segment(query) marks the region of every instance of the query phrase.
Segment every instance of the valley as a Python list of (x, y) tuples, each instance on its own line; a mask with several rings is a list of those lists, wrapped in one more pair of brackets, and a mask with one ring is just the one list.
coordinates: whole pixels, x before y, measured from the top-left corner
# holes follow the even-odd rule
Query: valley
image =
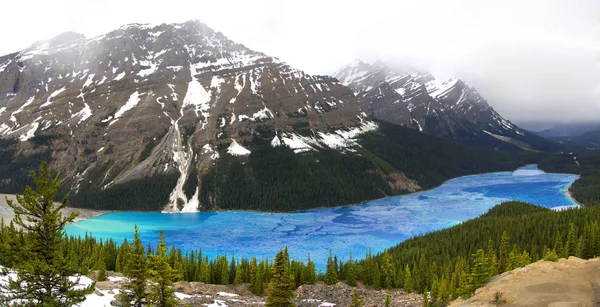
[[(580, 266), (596, 266), (600, 251), (600, 162), (598, 125), (559, 126), (535, 133), (522, 128), (495, 110), (505, 107), (487, 87), (477, 88), (461, 76), (447, 77), (397, 62), (355, 60), (326, 75), (310, 74), (273, 55), (246, 47), (198, 20), (157, 24), (129, 23), (91, 38), (75, 32), (66, 32), (0, 57), (0, 194), (0, 269), (0, 289), (13, 289), (0, 295), (0, 305), (34, 301), (43, 305), (55, 293), (69, 292), (84, 307), (126, 304), (171, 306), (184, 305), (217, 307), (255, 305), (280, 306), (362, 306), (360, 295), (367, 305), (444, 307), (456, 298), (455, 304), (490, 304), (491, 289), (506, 292), (509, 305), (517, 302), (520, 290), (505, 284), (517, 281), (540, 296), (562, 286), (538, 277), (572, 265), (579, 276), (572, 281), (585, 284), (596, 275), (586, 275)], [(3, 198), (23, 193), (27, 195), (14, 213)], [(64, 286), (33, 291), (26, 290), (58, 279)], [(10, 275), (28, 280), (9, 284)], [(595, 291), (594, 284), (584, 290), (586, 296)], [(83, 285), (70, 281), (81, 274)], [(25, 296), (11, 302), (11, 294)], [(65, 194), (70, 203), (59, 202)], [(538, 278), (542, 285), (529, 282)]]

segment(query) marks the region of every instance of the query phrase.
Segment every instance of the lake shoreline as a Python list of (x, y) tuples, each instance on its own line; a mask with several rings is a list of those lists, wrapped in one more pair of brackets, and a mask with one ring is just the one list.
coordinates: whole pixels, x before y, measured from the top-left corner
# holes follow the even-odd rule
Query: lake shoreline
[[(79, 208), (67, 207), (61, 212), (64, 217), (69, 216), (73, 212), (78, 212), (78, 215), (72, 223), (76, 223), (85, 220), (89, 218), (97, 217), (104, 214), (117, 211), (101, 210), (85, 209)], [(12, 208), (8, 204), (6, 198), (16, 203), (16, 196), (12, 194), (0, 194), (0, 219), (3, 219), (5, 224), (8, 225), (13, 218), (14, 214)]]
[[(369, 202), (387, 199), (402, 196), (414, 195), (436, 189), (454, 180), (461, 178), (485, 175), (499, 173), (511, 173), (524, 167), (534, 166), (538, 169), (539, 164), (528, 164), (511, 171), (503, 171), (479, 173), (460, 176), (448, 179), (439, 185), (429, 188), (407, 193), (402, 193), (375, 199), (365, 200), (358, 202), (349, 204), (333, 206), (320, 206), (308, 209), (304, 209), (288, 211), (266, 211), (243, 209), (231, 209), (229, 210), (221, 209), (206, 211), (184, 212), (179, 211), (175, 212), (171, 211), (151, 211), (107, 210), (100, 210), (76, 208), (68, 207), (69, 212), (74, 211), (79, 211), (80, 213), (74, 222), (78, 222), (86, 219), (100, 216), (108, 213), (147, 212), (156, 212), (164, 214), (190, 214), (207, 212), (208, 213), (231, 212), (246, 212), (268, 214), (283, 214), (309, 212), (313, 210), (332, 209), (338, 209), (362, 205)], [(581, 203), (572, 196), (570, 189), (575, 181), (573, 181), (565, 190), (565, 195), (575, 203), (580, 206), (584, 207), (585, 205)], [(4, 206), (4, 195), (0, 194), (1, 199), (0, 202), (0, 216), (2, 216), (2, 206)], [(573, 175), (575, 174), (545, 172), (544, 170), (540, 169), (546, 173), (551, 174)]]

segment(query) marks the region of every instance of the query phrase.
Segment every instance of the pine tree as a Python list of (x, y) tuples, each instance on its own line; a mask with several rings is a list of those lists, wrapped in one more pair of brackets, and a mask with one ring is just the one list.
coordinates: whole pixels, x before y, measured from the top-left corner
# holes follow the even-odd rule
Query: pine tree
[(338, 276), (336, 268), (337, 266), (336, 262), (332, 257), (332, 252), (333, 251), (329, 250), (329, 255), (326, 266), (326, 271), (325, 280), (324, 280), (327, 285), (331, 285), (335, 284), (339, 282)]
[(362, 297), (358, 294), (357, 290), (354, 290), (353, 293), (350, 307), (363, 307), (364, 305), (364, 303)]
[(250, 264), (250, 271), (249, 275), (250, 283), (250, 289), (252, 293), (256, 295), (260, 295), (262, 292), (262, 279), (258, 271), (257, 261), (255, 257), (252, 257)]
[(375, 266), (373, 274), (373, 286), (375, 290), (380, 290), (381, 288), (381, 271), (377, 262), (375, 265)]
[(352, 258), (352, 257), (351, 253), (348, 261), (346, 265), (347, 268), (346, 273), (346, 284), (350, 286), (356, 286), (357, 282), (356, 279), (355, 264)]
[(407, 263), (405, 266), (404, 275), (404, 286), (403, 290), (408, 293), (412, 292), (413, 288), (412, 276), (410, 268)]
[(394, 287), (395, 268), (393, 262), (392, 264), (392, 259), (387, 249), (383, 254), (382, 259), (382, 265), (381, 269), (382, 279), (382, 287), (388, 289)]
[(241, 284), (244, 282), (243, 278), (244, 272), (240, 267), (236, 268), (236, 273), (235, 275), (233, 284), (236, 286)]
[(473, 267), (471, 273), (469, 276), (468, 288), (471, 293), (483, 285), (489, 278), (489, 267), (487, 261), (486, 256), (483, 250), (479, 249), (476, 253), (472, 255), (474, 259)]
[(426, 287), (423, 293), (422, 307), (429, 307), (429, 292), (427, 288)]
[(503, 272), (508, 270), (508, 261), (510, 250), (510, 245), (509, 236), (507, 232), (503, 231), (500, 244), (499, 251), (499, 272)]
[(105, 260), (100, 260), (98, 266), (99, 266), (98, 271), (97, 280), (100, 281), (105, 281), (107, 280), (106, 271), (106, 265), (104, 261)]
[(159, 243), (154, 254), (150, 254), (148, 275), (153, 283), (148, 296), (148, 300), (151, 306), (162, 307), (180, 306), (174, 295), (174, 291), (171, 287), (174, 281), (178, 279), (177, 271), (172, 268), (167, 261), (167, 254), (168, 248), (166, 244), (166, 240), (163, 235), (162, 229), (159, 233)]
[(496, 253), (493, 247), (493, 241), (489, 238), (488, 241), (486, 252), (485, 252), (487, 260), (488, 272), (488, 279), (490, 279), (494, 276), (495, 276), (499, 273), (498, 264), (498, 259), (496, 255)]
[(390, 307), (391, 303), (391, 300), (389, 288), (388, 290), (387, 288), (386, 293), (384, 304), (385, 307)]
[(570, 222), (569, 227), (569, 228), (565, 250), (565, 258), (567, 258), (570, 256), (578, 256), (579, 252), (578, 247), (578, 240), (576, 236), (574, 224)]
[(127, 257), (127, 265), (128, 269), (126, 275), (131, 280), (126, 284), (124, 286), (125, 295), (121, 297), (122, 302), (127, 306), (130, 304), (136, 307), (141, 307), (145, 305), (147, 295), (146, 288), (147, 284), (148, 270), (145, 249), (140, 238), (139, 229), (136, 224), (134, 227), (134, 239), (133, 244)]
[[(78, 214), (74, 213), (64, 218), (60, 212), (69, 204), (66, 195), (59, 204), (54, 204), (54, 199), (61, 188), (62, 182), (58, 175), (52, 178), (46, 162), (42, 162), (39, 174), (32, 172), (32, 178), (37, 190), (29, 186), (25, 188), (23, 195), (16, 195), (16, 202), (6, 199), (7, 203), (12, 209), (14, 213), (13, 221), (19, 228), (24, 230), (22, 245), (15, 252), (12, 267), (18, 275), (15, 279), (9, 280), (8, 284), (0, 284), (0, 292), (11, 292), (8, 296), (0, 296), (0, 305), (21, 306), (50, 306), (54, 307), (75, 305), (85, 300), (85, 295), (93, 289), (93, 285), (83, 289), (74, 289), (80, 279), (70, 280), (69, 276), (77, 274), (75, 268), (71, 267), (61, 252), (61, 244), (64, 240), (64, 228), (66, 224), (73, 221)], [(18, 237), (22, 235), (13, 230), (12, 236)]]
[(309, 253), (307, 263), (303, 270), (303, 283), (306, 284), (315, 284), (317, 279), (316, 274), (316, 267), (315, 263), (311, 260), (310, 255)]
[(293, 280), (291, 278), (289, 271), (289, 258), (287, 250), (281, 250), (277, 253), (273, 267), (273, 272), (268, 291), (268, 295), (265, 306), (270, 307), (290, 307), (295, 306), (294, 299), (295, 293)]

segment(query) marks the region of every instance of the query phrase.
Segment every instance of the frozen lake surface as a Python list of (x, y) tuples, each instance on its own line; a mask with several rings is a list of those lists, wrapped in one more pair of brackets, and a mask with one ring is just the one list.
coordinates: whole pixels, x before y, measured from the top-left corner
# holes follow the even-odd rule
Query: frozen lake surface
[(213, 256), (235, 253), (236, 257), (247, 256), (268, 257), (272, 259), (280, 247), (288, 246), (292, 258), (306, 260), (308, 252), (319, 268), (324, 267), (329, 249), (345, 261), (351, 251), (355, 258), (363, 258), (370, 248), (374, 254), (416, 235), (449, 227), (482, 214), (492, 207), (504, 201), (515, 200), (528, 202), (548, 208), (560, 208), (577, 205), (566, 193), (568, 186), (577, 179), (577, 175), (545, 173), (532, 164), (512, 172), (504, 172), (467, 176), (453, 179), (434, 189), (413, 194), (370, 201), (356, 206), (319, 209), (292, 213), (279, 214), (239, 211), (168, 214), (149, 212), (132, 212), (110, 213), (66, 226), (66, 232), (70, 235), (83, 235), (87, 232), (98, 238), (113, 238), (118, 244), (125, 238), (132, 242), (134, 224), (138, 225), (145, 245), (150, 240), (154, 246), (158, 241), (158, 231), (162, 229), (169, 245), (174, 244), (185, 251), (202, 249), (203, 255)]

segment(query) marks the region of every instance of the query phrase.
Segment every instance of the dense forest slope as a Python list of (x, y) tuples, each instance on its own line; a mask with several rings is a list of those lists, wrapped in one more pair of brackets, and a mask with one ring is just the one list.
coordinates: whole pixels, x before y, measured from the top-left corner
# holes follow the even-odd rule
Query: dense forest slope
[[(409, 239), (381, 254), (360, 262), (362, 278), (374, 285), (377, 281), (373, 279), (383, 267), (389, 267), (392, 286), (419, 291), (432, 290), (433, 301), (438, 302), (437, 306), (463, 295), (467, 296), (497, 274), (520, 267), (544, 258), (550, 260), (572, 256), (588, 259), (600, 256), (600, 206), (592, 206), (558, 212), (519, 202), (508, 202), (493, 208), (487, 213), (480, 217), (447, 229)], [(384, 286), (383, 280), (379, 280), (379, 286)]]

